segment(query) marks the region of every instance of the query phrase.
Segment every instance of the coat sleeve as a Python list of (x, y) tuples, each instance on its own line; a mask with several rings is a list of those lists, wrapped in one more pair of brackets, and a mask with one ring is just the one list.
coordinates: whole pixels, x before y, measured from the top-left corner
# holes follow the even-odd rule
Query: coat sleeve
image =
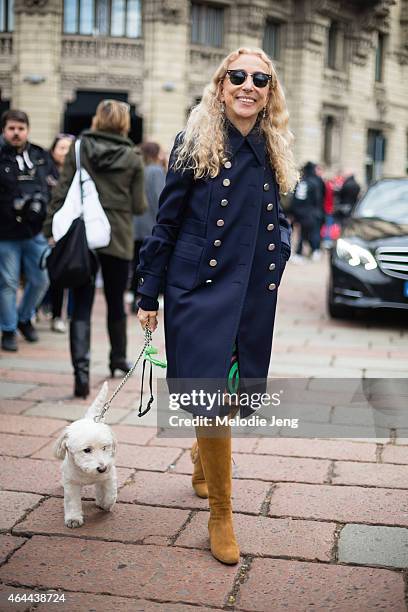
[(43, 227), (43, 233), (49, 239), (52, 235), (52, 220), (55, 213), (61, 208), (63, 204), (76, 171), (75, 152), (75, 146), (73, 142), (65, 160), (64, 165), (57, 183), (53, 189), (52, 188), (51, 198), (48, 206), (46, 218)]
[(145, 195), (144, 174), (144, 168), (140, 152), (135, 150), (136, 162), (135, 167), (135, 171), (133, 175), (131, 186), (132, 210), (133, 215), (142, 215), (148, 208)]
[(159, 199), (158, 210), (155, 224), (151, 235), (146, 237), (139, 252), (139, 265), (137, 269), (139, 278), (138, 293), (153, 298), (157, 298), (163, 281), (168, 261), (175, 245), (185, 209), (193, 183), (193, 170), (174, 170), (174, 152), (179, 140), (177, 136), (170, 158), (169, 169), (167, 173), (165, 185)]

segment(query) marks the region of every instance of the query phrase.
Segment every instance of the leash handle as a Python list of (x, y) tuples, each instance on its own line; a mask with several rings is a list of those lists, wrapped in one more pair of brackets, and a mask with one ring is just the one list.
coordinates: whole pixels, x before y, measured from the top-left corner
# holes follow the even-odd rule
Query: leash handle
[(152, 337), (152, 332), (149, 327), (148, 322), (144, 328), (145, 334), (144, 344), (142, 349), (140, 353), (135, 362), (130, 369), (126, 374), (112, 394), (110, 398), (106, 401), (99, 415), (94, 416), (94, 422), (99, 422), (103, 421), (107, 410), (108, 410), (113, 400), (123, 387), (126, 383), (135, 370), (146, 349), (151, 345)]

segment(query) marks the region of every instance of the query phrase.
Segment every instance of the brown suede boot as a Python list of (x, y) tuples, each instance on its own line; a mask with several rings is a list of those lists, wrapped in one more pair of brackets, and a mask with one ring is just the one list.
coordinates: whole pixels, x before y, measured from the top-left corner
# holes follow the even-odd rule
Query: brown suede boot
[(208, 488), (205, 479), (200, 456), (197, 441), (195, 441), (192, 446), (190, 453), (191, 459), (193, 463), (194, 468), (192, 478), (192, 485), (195, 492), (198, 497), (203, 498), (208, 498)]
[[(208, 488), (208, 494), (210, 510), (210, 515), (208, 526), (212, 554), (218, 560), (227, 564), (235, 564), (239, 562), (240, 554), (239, 548), (234, 534), (231, 499), (232, 483), (231, 442), (231, 430), (229, 426), (218, 426), (215, 428), (197, 427), (196, 430), (199, 450), (203, 469)], [(208, 437), (211, 429), (216, 429), (219, 437)]]

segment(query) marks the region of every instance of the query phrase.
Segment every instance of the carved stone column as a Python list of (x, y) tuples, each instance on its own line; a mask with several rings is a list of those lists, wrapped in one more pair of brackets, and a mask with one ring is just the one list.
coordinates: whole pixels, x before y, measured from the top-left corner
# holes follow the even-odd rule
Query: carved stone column
[(155, 140), (168, 149), (172, 143), (177, 132), (184, 127), (188, 103), (186, 94), (188, 49), (188, 34), (189, 4), (188, 0), (152, 0), (145, 3), (144, 22), (143, 26), (145, 45), (145, 55), (142, 112), (144, 119), (144, 138)]
[(59, 0), (15, 0), (15, 27), (13, 43), (16, 63), (16, 67), (12, 79), (12, 106), (26, 111), (29, 115), (31, 127), (31, 140), (45, 146), (49, 146), (53, 138), (60, 128), (61, 104), (60, 69), (62, 14), (63, 1)]

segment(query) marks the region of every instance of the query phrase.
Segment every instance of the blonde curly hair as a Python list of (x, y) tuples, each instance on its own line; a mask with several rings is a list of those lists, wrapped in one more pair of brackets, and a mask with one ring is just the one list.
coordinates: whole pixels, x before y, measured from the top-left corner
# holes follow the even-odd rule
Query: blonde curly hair
[(241, 55), (257, 55), (268, 65), (272, 78), (270, 82), (270, 93), (265, 115), (260, 118), (259, 126), (265, 137), (269, 157), (281, 192), (285, 193), (293, 190), (299, 178), (291, 147), (293, 136), (288, 127), (289, 115), (283, 90), (271, 60), (263, 50), (242, 47), (226, 56), (215, 72), (210, 83), (205, 87), (201, 102), (191, 110), (182, 139), (175, 150), (174, 168), (178, 170), (187, 168), (193, 170), (196, 179), (208, 176), (212, 178), (218, 176), (225, 154), (226, 128), (223, 106), (220, 101), (221, 85), (227, 73), (229, 64)]

